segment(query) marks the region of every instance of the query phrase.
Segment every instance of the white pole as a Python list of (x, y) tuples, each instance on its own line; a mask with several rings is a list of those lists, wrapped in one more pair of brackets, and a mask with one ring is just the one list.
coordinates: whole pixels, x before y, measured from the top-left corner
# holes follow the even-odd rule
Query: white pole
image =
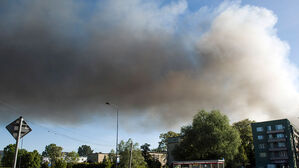
[(19, 122), (19, 127), (16, 143), (16, 148), (15, 153), (14, 164), (13, 168), (16, 168), (17, 161), (18, 149), (19, 142), (21, 134), (22, 129), (23, 117), (20, 117)]

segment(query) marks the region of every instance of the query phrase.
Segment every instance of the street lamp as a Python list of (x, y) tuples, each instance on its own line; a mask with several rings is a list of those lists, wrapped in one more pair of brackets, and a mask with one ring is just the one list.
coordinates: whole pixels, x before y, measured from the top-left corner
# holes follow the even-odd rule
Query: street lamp
[(118, 153), (118, 113), (119, 109), (118, 111), (118, 106), (114, 104), (107, 102), (104, 104), (111, 106), (115, 108), (117, 113), (117, 117), (116, 124), (117, 122), (116, 136), (116, 155), (115, 168), (117, 168)]

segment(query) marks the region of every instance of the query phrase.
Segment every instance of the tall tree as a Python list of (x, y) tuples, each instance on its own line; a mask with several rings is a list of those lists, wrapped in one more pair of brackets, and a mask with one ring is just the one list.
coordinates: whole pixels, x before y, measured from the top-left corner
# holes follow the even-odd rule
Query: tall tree
[(233, 124), (233, 127), (239, 132), (241, 140), (241, 144), (239, 147), (239, 153), (235, 159), (234, 158), (234, 163), (238, 165), (235, 166), (245, 166), (249, 165), (254, 168), (255, 164), (254, 149), (252, 132), (251, 125), (254, 121), (248, 120), (250, 119), (246, 119), (241, 121), (240, 121)]
[[(13, 165), (15, 154), (16, 145), (14, 144), (11, 144), (7, 145), (4, 149), (3, 153), (4, 155), (1, 161), (3, 166), (5, 166), (9, 167), (13, 166)], [(27, 151), (24, 149), (20, 149), (19, 148), (18, 153), (17, 165), (19, 165), (20, 160), (27, 154)]]
[(232, 127), (229, 123), (227, 116), (223, 115), (218, 111), (214, 111), (208, 112), (202, 110), (194, 116), (192, 124), (188, 126), (182, 127), (181, 132), (183, 139), (181, 143), (177, 146), (173, 152), (173, 154), (176, 160), (189, 160), (212, 159), (220, 159), (224, 158), (228, 161), (233, 159), (238, 152), (238, 148), (241, 142), (239, 134), (237, 130)]
[(88, 155), (93, 153), (93, 151), (90, 146), (86, 145), (83, 145), (78, 148), (78, 152), (79, 156), (88, 156)]
[(38, 152), (37, 150), (32, 151), (34, 152), (30, 152), (26, 153), (22, 159), (22, 161), (21, 168), (40, 168), (41, 166), (41, 156)]
[[(140, 149), (138, 149), (138, 143), (133, 143), (134, 142), (130, 139), (126, 142), (125, 142), (122, 140), (119, 144), (119, 150), (120, 160), (119, 167), (124, 168), (128, 168), (129, 166), (130, 154), (131, 146), (132, 148), (132, 168), (147, 168), (147, 165), (145, 161), (144, 160), (144, 156), (143, 158), (142, 153)], [(133, 148), (132, 145), (132, 143), (133, 144)]]
[(159, 137), (160, 139), (159, 145), (157, 149), (156, 149), (153, 151), (160, 152), (166, 152), (167, 150), (167, 142), (168, 138), (172, 137), (176, 137), (180, 135), (181, 134), (171, 131), (166, 132), (168, 133), (161, 133)]
[(154, 158), (150, 155), (150, 151), (151, 151), (149, 147), (150, 147), (150, 144), (146, 143), (145, 144), (141, 146), (142, 155), (149, 168), (160, 168), (161, 166), (161, 165), (160, 161)]
[(77, 152), (73, 151), (68, 153), (67, 152), (65, 159), (67, 162), (72, 163), (77, 163), (79, 160), (79, 154)]
[(59, 146), (58, 146), (55, 144), (49, 144), (51, 145), (47, 145), (45, 148), (45, 149), (42, 154), (43, 156), (51, 158), (50, 159), (51, 165), (54, 165), (56, 160), (60, 157), (62, 156), (62, 150), (63, 148)]

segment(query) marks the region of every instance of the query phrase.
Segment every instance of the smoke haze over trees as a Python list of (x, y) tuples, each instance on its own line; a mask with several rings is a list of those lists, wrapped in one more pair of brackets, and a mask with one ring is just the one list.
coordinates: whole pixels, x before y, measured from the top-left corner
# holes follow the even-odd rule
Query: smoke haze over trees
[[(179, 0), (162, 6), (158, 1), (128, 0), (97, 1), (92, 5), (82, 1), (59, 0), (46, 1), (30, 0), (22, 2), (4, 0), (0, 2), (0, 77), (0, 99), (20, 108), (23, 115), (27, 118), (37, 119), (51, 122), (70, 123), (84, 122), (97, 114), (101, 115), (107, 113), (106, 100), (120, 105), (122, 114), (128, 116), (141, 116), (146, 118), (140, 122), (144, 125), (170, 126), (189, 120), (198, 109), (219, 109), (234, 120), (248, 118), (256, 120), (289, 117), (295, 116), (298, 111), (298, 93), (296, 85), (299, 69), (288, 60), (289, 45), (277, 37), (275, 26), (277, 19), (274, 13), (264, 8), (252, 6), (243, 6), (235, 2), (227, 2), (214, 9), (202, 8), (195, 12), (189, 11), (187, 1)], [(4, 106), (0, 106), (1, 120), (12, 119), (11, 112)]]

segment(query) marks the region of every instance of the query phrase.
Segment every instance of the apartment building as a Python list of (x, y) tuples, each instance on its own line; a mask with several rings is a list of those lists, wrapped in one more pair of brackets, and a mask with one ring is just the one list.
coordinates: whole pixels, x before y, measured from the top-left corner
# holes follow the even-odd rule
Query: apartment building
[(299, 137), (297, 129), (292, 125), (288, 119), (282, 119), (280, 120), (276, 120), (261, 122), (253, 123), (251, 124), (253, 136), (253, 142), (255, 150), (256, 166), (258, 168), (298, 168), (298, 143)]

